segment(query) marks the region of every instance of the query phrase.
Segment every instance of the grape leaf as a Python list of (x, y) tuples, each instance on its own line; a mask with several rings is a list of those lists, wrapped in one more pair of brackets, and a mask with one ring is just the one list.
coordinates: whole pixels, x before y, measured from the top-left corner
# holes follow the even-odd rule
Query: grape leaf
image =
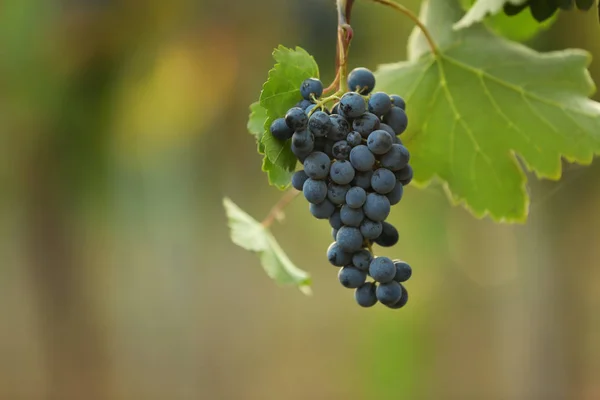
[(468, 11), (459, 21), (454, 24), (454, 29), (461, 29), (469, 27), (475, 23), (483, 21), (486, 16), (496, 14), (503, 9), (505, 3), (509, 3), (515, 5), (519, 5), (528, 1), (526, 0), (476, 0), (472, 7)]
[(302, 292), (307, 295), (311, 294), (310, 284), (311, 280), (308, 273), (296, 267), (290, 260), (267, 228), (247, 214), (228, 198), (224, 198), (223, 202), (226, 212), (230, 229), (231, 240), (237, 245), (247, 250), (258, 254), (263, 268), (269, 277), (280, 284), (292, 284), (297, 285)]
[(421, 31), (414, 31), (409, 42), (409, 61), (381, 66), (377, 73), (378, 89), (406, 96), (410, 124), (403, 140), (411, 150), (416, 182), (425, 185), (435, 178), (442, 181), (453, 203), (463, 203), (478, 217), (488, 214), (495, 220), (513, 222), (526, 220), (529, 200), (526, 188), (526, 178), (519, 160), (540, 178), (559, 179), (561, 175), (561, 156), (571, 162), (589, 164), (600, 151), (600, 104), (589, 99), (595, 88), (586, 68), (590, 62), (590, 54), (579, 50), (540, 53), (495, 35), (479, 24), (458, 31), (452, 30), (453, 22), (459, 19), (462, 13), (458, 0), (430, 0), (423, 3), (421, 18), (438, 44), (439, 54), (433, 55)]
[(259, 154), (263, 154), (262, 170), (267, 173), (269, 182), (270, 184), (275, 186), (282, 190), (289, 186), (293, 171), (286, 170), (277, 165), (273, 164), (264, 153), (265, 151), (261, 140), (265, 132), (265, 128), (264, 127), (267, 116), (266, 110), (261, 106), (259, 102), (255, 102), (250, 107), (250, 113), (247, 127), (249, 132), (255, 136), (257, 140)]
[[(466, 10), (469, 10), (463, 19), (454, 25), (454, 29), (460, 29), (471, 25), (482, 20), (485, 25), (500, 35), (511, 40), (520, 41), (525, 41), (532, 38), (541, 31), (550, 27), (557, 19), (558, 13), (541, 23), (536, 20), (528, 10), (512, 16), (509, 16), (502, 12), (498, 12), (503, 8), (493, 8), (494, 11), (485, 12), (481, 16), (481, 12), (472, 20), (467, 21), (463, 23), (473, 8), (474, 4), (485, 4), (480, 0), (462, 0), (461, 3)], [(506, 0), (502, 1), (506, 4)]]
[(288, 109), (292, 107), (302, 99), (300, 92), (300, 86), (305, 79), (319, 76), (318, 66), (313, 58), (303, 49), (297, 46), (295, 50), (279, 46), (272, 54), (277, 63), (269, 72), (267, 81), (264, 85), (260, 97), (260, 105), (266, 110), (267, 118), (264, 123), (264, 129), (261, 140), (264, 151), (270, 163), (264, 163), (263, 167), (278, 166), (282, 171), (293, 172), (296, 165), (296, 158), (292, 152), (289, 141), (283, 143), (273, 137), (270, 132), (269, 127), (274, 120), (284, 116)]

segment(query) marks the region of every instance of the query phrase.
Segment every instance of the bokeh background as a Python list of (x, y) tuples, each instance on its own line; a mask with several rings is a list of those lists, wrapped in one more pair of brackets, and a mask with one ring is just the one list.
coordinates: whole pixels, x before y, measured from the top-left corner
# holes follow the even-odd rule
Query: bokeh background
[[(400, 229), (401, 243), (387, 253), (413, 264), (409, 306), (395, 313), (381, 307), (365, 310), (355, 306), (351, 291), (342, 288), (324, 255), (330, 240), (329, 228), (309, 216), (304, 201), (296, 200), (274, 232), (293, 261), (314, 276), (314, 296), (306, 297), (293, 287), (279, 287), (266, 277), (255, 256), (230, 243), (221, 199), (227, 195), (260, 220), (281, 194), (268, 186), (252, 136), (246, 132), (247, 106), (256, 100), (278, 44), (302, 46), (317, 57), (325, 81), (332, 80), (336, 22), (334, 0), (151, 0), (7, 0), (0, 2), (0, 398), (8, 400), (153, 399), (462, 399), (509, 400), (600, 399), (600, 162), (588, 167), (567, 165), (561, 182), (531, 182), (531, 214), (527, 225), (499, 225), (474, 218), (462, 208), (451, 206), (438, 184), (421, 191), (410, 187), (391, 219)], [(381, 7), (358, 0), (353, 14), (356, 37), (351, 52), (351, 66), (375, 66), (405, 58), (405, 40), (412, 28), (411, 22)], [(563, 14), (552, 28), (528, 44), (540, 50), (582, 47), (600, 57), (600, 28), (594, 12)], [(600, 83), (600, 68), (594, 61), (590, 72)], [(402, 1), (416, 11), (419, 1)]]

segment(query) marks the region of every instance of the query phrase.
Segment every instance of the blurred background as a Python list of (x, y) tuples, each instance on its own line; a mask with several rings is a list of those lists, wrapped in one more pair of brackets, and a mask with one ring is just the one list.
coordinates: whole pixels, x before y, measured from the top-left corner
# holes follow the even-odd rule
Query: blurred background
[[(499, 225), (474, 218), (462, 208), (450, 206), (440, 186), (409, 190), (390, 220), (399, 228), (402, 242), (387, 254), (413, 264), (409, 306), (396, 313), (379, 306), (365, 311), (354, 304), (352, 292), (341, 287), (324, 254), (330, 240), (330, 229), (308, 215), (306, 203), (299, 199), (289, 207), (286, 220), (273, 230), (292, 260), (314, 276), (314, 296), (305, 298), (297, 289), (277, 287), (261, 269), (257, 257), (230, 243), (221, 199), (226, 195), (260, 220), (281, 194), (267, 185), (253, 137), (246, 132), (247, 106), (257, 99), (277, 45), (302, 46), (318, 59), (325, 83), (332, 79), (336, 18), (334, 0), (173, 1), (41, 0), (7, 0), (0, 2), (0, 400), (59, 399), (291, 399), (600, 399), (600, 163), (587, 167), (567, 165), (561, 182), (531, 182), (531, 214), (527, 225)], [(370, 66), (403, 59), (411, 22), (380, 7), (358, 0), (353, 14), (355, 35), (350, 66)], [(530, 44), (539, 50), (584, 47), (600, 59), (600, 29), (595, 13), (570, 12)], [(600, 82), (598, 62), (590, 67), (596, 82)], [(415, 11), (419, 1), (405, 1)]]

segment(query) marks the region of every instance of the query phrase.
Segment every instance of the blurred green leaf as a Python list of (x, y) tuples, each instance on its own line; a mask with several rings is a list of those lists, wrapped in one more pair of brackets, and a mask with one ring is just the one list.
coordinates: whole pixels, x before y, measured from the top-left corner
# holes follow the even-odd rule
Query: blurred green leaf
[(461, 29), (475, 23), (483, 21), (485, 25), (500, 35), (512, 40), (519, 41), (524, 41), (530, 39), (543, 30), (548, 28), (556, 21), (558, 13), (556, 13), (550, 18), (541, 23), (536, 20), (528, 10), (513, 16), (509, 16), (500, 11), (506, 0), (500, 0), (500, 2), (476, 0), (462, 0), (463, 6), (470, 11), (458, 22), (454, 26), (455, 29)]
[(269, 72), (268, 79), (264, 85), (260, 97), (260, 105), (266, 110), (267, 118), (264, 122), (264, 128), (261, 140), (266, 155), (270, 161), (263, 163), (263, 169), (276, 166), (284, 171), (293, 172), (297, 161), (291, 150), (290, 142), (283, 143), (274, 138), (271, 134), (269, 128), (272, 122), (276, 119), (284, 116), (288, 109), (292, 107), (301, 100), (300, 85), (307, 78), (319, 76), (318, 67), (313, 57), (309, 55), (306, 51), (299, 47), (294, 50), (280, 46), (274, 51), (273, 56), (277, 63)]
[(224, 198), (223, 203), (228, 219), (228, 224), (230, 228), (230, 235), (233, 242), (240, 247), (258, 254), (262, 265), (268, 276), (280, 284), (293, 284), (298, 286), (301, 291), (307, 295), (311, 293), (310, 287), (311, 281), (308, 273), (296, 267), (288, 258), (268, 229), (242, 210), (228, 198)]
[(380, 67), (377, 76), (380, 90), (406, 95), (410, 124), (404, 139), (411, 151), (416, 181), (425, 184), (436, 178), (440, 178), (454, 203), (463, 203), (477, 216), (489, 215), (497, 221), (524, 221), (527, 217), (529, 200), (526, 187), (526, 177), (517, 158), (538, 176), (558, 180), (561, 175), (561, 156), (572, 162), (589, 164), (600, 149), (600, 104), (587, 98), (594, 90), (594, 85), (586, 69), (590, 61), (589, 53), (577, 50), (568, 50), (543, 54), (497, 36), (478, 24), (455, 32), (451, 26), (463, 15), (458, 0), (431, 0), (423, 5), (421, 17), (440, 47), (438, 56), (431, 53), (420, 30), (413, 33), (409, 48), (409, 61)]
[(468, 11), (459, 21), (454, 24), (454, 29), (461, 29), (469, 27), (474, 24), (483, 21), (487, 16), (499, 13), (507, 2), (514, 5), (519, 5), (524, 3), (528, 0), (461, 0), (461, 3), (467, 7)]

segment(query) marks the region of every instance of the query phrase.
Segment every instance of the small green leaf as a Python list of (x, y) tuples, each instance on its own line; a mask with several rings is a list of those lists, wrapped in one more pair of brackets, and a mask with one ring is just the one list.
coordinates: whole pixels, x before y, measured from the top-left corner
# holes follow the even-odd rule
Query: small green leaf
[(498, 34), (508, 39), (518, 41), (525, 41), (530, 39), (543, 30), (549, 28), (557, 19), (558, 13), (556, 13), (550, 18), (541, 23), (536, 20), (528, 9), (514, 16), (509, 16), (500, 11), (506, 0), (500, 0), (500, 2), (494, 2), (478, 0), (462, 0), (463, 6), (469, 11), (459, 22), (454, 25), (454, 29), (460, 29), (471, 25), (475, 23), (483, 21), (486, 26)]
[(263, 85), (263, 89), (260, 96), (260, 105), (266, 110), (267, 118), (264, 123), (264, 133), (261, 140), (265, 153), (272, 165), (279, 167), (284, 171), (293, 172), (297, 161), (291, 150), (289, 142), (283, 143), (273, 137), (269, 130), (271, 123), (276, 119), (284, 116), (288, 109), (292, 107), (301, 99), (300, 86), (305, 79), (319, 76), (318, 67), (313, 57), (304, 50), (298, 47), (294, 50), (280, 46), (274, 51), (273, 56), (277, 63), (269, 73), (267, 82)]
[(230, 235), (233, 242), (237, 245), (245, 249), (258, 254), (263, 268), (268, 276), (280, 284), (292, 284), (297, 285), (302, 292), (306, 294), (311, 294), (310, 286), (311, 282), (309, 275), (304, 271), (296, 267), (288, 258), (268, 229), (242, 210), (228, 198), (224, 198), (223, 203), (228, 219), (228, 224), (230, 228)]
[(580, 50), (540, 53), (497, 36), (479, 24), (457, 31), (453, 30), (453, 23), (461, 17), (462, 11), (457, 0), (432, 0), (424, 2), (421, 17), (439, 46), (439, 54), (432, 55), (421, 32), (413, 32), (409, 48), (409, 61), (380, 67), (377, 75), (378, 89), (406, 96), (410, 124), (403, 139), (412, 152), (412, 163), (417, 183), (426, 184), (435, 179), (441, 180), (454, 203), (463, 203), (477, 216), (489, 215), (499, 221), (525, 221), (529, 202), (522, 164), (541, 178), (559, 179), (561, 175), (561, 156), (571, 162), (590, 164), (595, 154), (600, 153), (600, 104), (589, 99), (595, 88), (586, 67), (591, 63), (589, 54)]

